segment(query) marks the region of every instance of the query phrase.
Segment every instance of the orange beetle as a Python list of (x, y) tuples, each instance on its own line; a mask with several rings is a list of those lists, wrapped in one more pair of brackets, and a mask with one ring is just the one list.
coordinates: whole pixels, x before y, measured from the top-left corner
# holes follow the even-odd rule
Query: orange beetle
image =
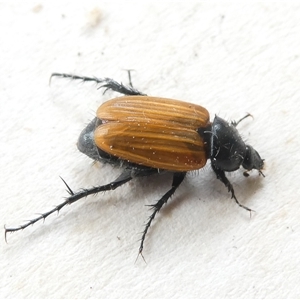
[(94, 160), (106, 162), (122, 167), (122, 172), (118, 178), (109, 184), (82, 190), (74, 193), (66, 183), (70, 196), (62, 203), (50, 211), (18, 227), (12, 228), (5, 228), (5, 234), (23, 229), (59, 210), (66, 205), (92, 194), (115, 189), (136, 177), (149, 176), (158, 173), (168, 172), (173, 174), (172, 187), (152, 206), (153, 212), (145, 226), (141, 240), (139, 254), (142, 254), (146, 234), (156, 214), (174, 193), (185, 177), (187, 172), (202, 168), (210, 158), (212, 168), (219, 180), (223, 182), (239, 206), (251, 212), (249, 208), (239, 203), (235, 195), (234, 189), (224, 173), (238, 170), (242, 165), (245, 170), (244, 175), (248, 176), (247, 170), (257, 169), (262, 176), (262, 170), (264, 163), (257, 152), (250, 145), (246, 145), (240, 136), (236, 128), (240, 121), (249, 116), (249, 114), (237, 122), (229, 123), (217, 116), (210, 123), (208, 111), (201, 106), (177, 100), (148, 96), (133, 88), (129, 74), (130, 86), (125, 86), (109, 78), (84, 77), (66, 74), (54, 73), (51, 77), (60, 77), (95, 82), (106, 88), (104, 92), (109, 89), (125, 95), (108, 101), (101, 105), (98, 109), (95, 117), (81, 133), (77, 145), (79, 150)]

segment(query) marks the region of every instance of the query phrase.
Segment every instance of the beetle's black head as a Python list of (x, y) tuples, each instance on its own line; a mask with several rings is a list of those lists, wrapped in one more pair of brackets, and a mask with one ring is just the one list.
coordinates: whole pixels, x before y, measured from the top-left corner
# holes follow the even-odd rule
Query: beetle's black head
[(244, 168), (247, 170), (255, 169), (260, 170), (263, 168), (264, 163), (257, 151), (251, 146), (250, 145), (246, 145), (246, 154), (244, 160), (242, 164), (243, 168)]
[(238, 169), (241, 165), (247, 170), (256, 169), (260, 171), (263, 166), (263, 161), (260, 157), (258, 153), (250, 146), (245, 144), (234, 125), (227, 122), (221, 118), (216, 115), (211, 127), (210, 148), (210, 157), (212, 165), (218, 169), (228, 172), (234, 171)]

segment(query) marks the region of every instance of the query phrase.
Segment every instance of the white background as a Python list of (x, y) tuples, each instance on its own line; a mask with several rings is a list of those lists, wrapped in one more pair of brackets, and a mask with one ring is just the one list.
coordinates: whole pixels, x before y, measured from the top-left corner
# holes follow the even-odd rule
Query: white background
[(208, 166), (189, 175), (170, 202), (157, 216), (147, 236), (144, 253), (147, 264), (140, 258), (135, 262), (143, 225), (150, 213), (145, 205), (154, 203), (171, 185), (171, 176), (147, 178), (133, 181), (117, 190), (84, 199), (26, 230), (8, 236), (8, 245), (0, 239), (0, 297), (27, 298), (86, 298), (91, 297), (124, 298), (193, 298), (197, 297), (258, 298), (300, 298), (300, 201), (299, 193), (300, 25), (300, 4), (295, 2), (239, 2), (109, 1), (60, 1), (59, 5), (51, 1), (0, 1), (0, 104), (1, 135), (0, 160), (0, 224), (16, 225), (60, 203), (67, 194), (59, 176), (63, 177), (74, 190), (106, 183), (116, 178), (120, 171), (107, 165), (95, 164), (76, 149), (78, 134), (94, 116), (96, 108), (116, 93), (103, 94), (93, 84), (57, 79), (48, 84), (51, 72), (63, 72), (89, 76), (108, 77), (127, 83), (127, 75), (124, 69), (134, 69), (133, 82), (138, 89), (150, 95), (180, 99), (203, 105), (210, 111), (212, 119), (215, 113), (229, 120), (237, 120), (247, 112), (254, 115), (239, 126), (240, 133), (265, 159), (265, 179), (254, 172), (246, 179), (241, 170), (229, 175), (239, 201), (256, 211), (250, 219), (248, 212), (238, 207)]

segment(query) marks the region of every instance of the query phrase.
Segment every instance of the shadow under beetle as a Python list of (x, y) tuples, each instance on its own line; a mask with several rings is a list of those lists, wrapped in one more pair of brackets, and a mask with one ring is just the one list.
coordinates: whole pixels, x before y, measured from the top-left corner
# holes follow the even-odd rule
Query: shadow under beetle
[(75, 192), (64, 182), (70, 195), (65, 201), (46, 213), (15, 228), (5, 228), (5, 240), (7, 233), (21, 230), (38, 221), (46, 218), (66, 205), (93, 194), (115, 189), (136, 177), (148, 176), (158, 173), (168, 172), (173, 174), (173, 180), (171, 188), (151, 207), (153, 211), (146, 224), (140, 241), (139, 254), (142, 254), (146, 235), (153, 220), (162, 207), (175, 192), (184, 179), (188, 171), (196, 170), (203, 167), (210, 158), (212, 168), (217, 177), (227, 188), (231, 195), (239, 206), (251, 212), (251, 209), (239, 203), (237, 199), (232, 185), (226, 176), (225, 172), (231, 172), (239, 169), (241, 165), (245, 170), (244, 175), (249, 177), (248, 171), (255, 169), (263, 176), (262, 170), (264, 163), (257, 151), (251, 146), (244, 143), (236, 128), (241, 121), (250, 115), (249, 114), (237, 122), (229, 123), (217, 116), (210, 123), (208, 111), (201, 106), (177, 100), (148, 96), (140, 92), (132, 86), (130, 72), (129, 73), (129, 87), (108, 78), (85, 77), (61, 73), (53, 73), (50, 78), (57, 77), (96, 82), (101, 88), (105, 88), (104, 93), (108, 90), (119, 92), (124, 96), (107, 101), (98, 108), (96, 116), (80, 134), (77, 145), (78, 149), (95, 161), (107, 162), (121, 167), (122, 172), (117, 179), (108, 184)]

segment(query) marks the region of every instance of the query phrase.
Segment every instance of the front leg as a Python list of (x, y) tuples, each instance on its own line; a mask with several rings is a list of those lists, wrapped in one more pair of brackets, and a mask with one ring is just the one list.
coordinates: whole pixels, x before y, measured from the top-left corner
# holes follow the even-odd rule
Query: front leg
[(236, 197), (235, 194), (233, 187), (229, 180), (227, 178), (224, 171), (221, 170), (216, 167), (212, 164), (212, 168), (216, 175), (219, 180), (224, 183), (224, 185), (228, 188), (228, 192), (231, 192), (231, 198), (234, 198), (235, 202), (241, 207), (247, 210), (251, 213), (253, 210), (245, 206), (240, 203), (239, 202)]

